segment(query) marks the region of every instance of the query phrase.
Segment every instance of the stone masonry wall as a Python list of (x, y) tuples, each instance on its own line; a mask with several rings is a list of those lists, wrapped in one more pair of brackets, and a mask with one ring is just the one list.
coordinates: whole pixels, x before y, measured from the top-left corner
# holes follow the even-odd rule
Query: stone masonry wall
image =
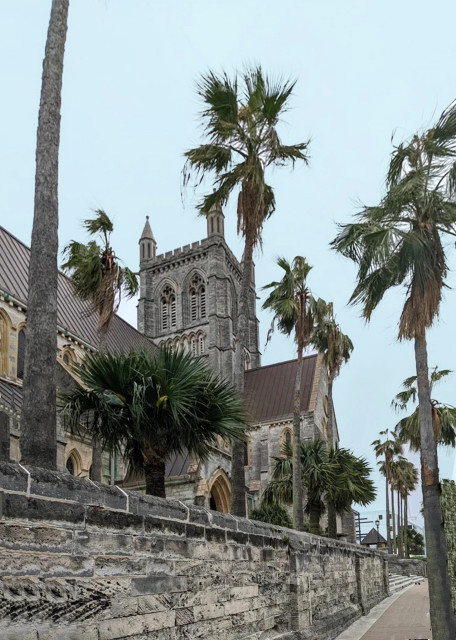
[(447, 543), (449, 571), (452, 595), (453, 609), (456, 614), (456, 482), (444, 478), (441, 482), (441, 505), (443, 514), (445, 538)]
[(388, 568), (383, 555), (352, 545), (184, 505), (177, 501), (160, 499), (92, 482), (66, 474), (0, 463), (0, 513), (0, 637), (4, 640), (188, 640), (195, 639), (240, 640), (293, 639), (332, 640), (346, 626), (388, 594)]

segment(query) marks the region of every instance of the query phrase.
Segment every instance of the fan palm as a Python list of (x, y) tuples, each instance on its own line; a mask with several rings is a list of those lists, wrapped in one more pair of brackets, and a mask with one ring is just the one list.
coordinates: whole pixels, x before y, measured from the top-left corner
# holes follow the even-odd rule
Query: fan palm
[(406, 299), (399, 322), (399, 339), (414, 339), (420, 419), (420, 432), (423, 500), (428, 559), (431, 622), (434, 635), (439, 638), (455, 638), (456, 626), (451, 604), (447, 549), (444, 535), (439, 495), (438, 465), (435, 452), (427, 358), (426, 332), (438, 314), (447, 268), (443, 238), (456, 235), (456, 105), (452, 104), (442, 115), (434, 127), (398, 146), (393, 153), (386, 181), (387, 192), (379, 205), (366, 208), (361, 212), (359, 222), (341, 226), (339, 236), (331, 243), (338, 251), (358, 263), (358, 282), (350, 300), (362, 304), (364, 318), (368, 320), (388, 289), (405, 283)]
[[(389, 430), (387, 429), (380, 432), (380, 436), (386, 436), (383, 440), (377, 439), (371, 443), (377, 458), (384, 456), (384, 460), (381, 464), (380, 469), (381, 473), (385, 476), (386, 482), (386, 509), (387, 531), (387, 543), (389, 552), (392, 553), (392, 547), (395, 542), (391, 540), (390, 519), (389, 488), (391, 481), (391, 465), (395, 456), (402, 453), (402, 444), (397, 439), (393, 431), (393, 438), (388, 438)], [(394, 510), (394, 504), (392, 503), (392, 510)]]
[(307, 286), (307, 277), (312, 267), (300, 256), (296, 256), (291, 264), (284, 258), (279, 258), (276, 263), (285, 271), (281, 281), (269, 283), (262, 289), (271, 291), (263, 305), (263, 309), (270, 309), (274, 314), (271, 326), (267, 336), (269, 341), (276, 324), (279, 331), (287, 335), (293, 334), (297, 347), (297, 366), (294, 389), (293, 422), (293, 515), (294, 527), (299, 530), (303, 530), (303, 503), (300, 461), (301, 427), (301, 385), (303, 362), (303, 352), (312, 339), (316, 309), (316, 303)]
[[(187, 184), (193, 173), (199, 181), (210, 175), (214, 176), (214, 191), (204, 197), (199, 206), (201, 215), (207, 215), (213, 206), (225, 204), (233, 193), (238, 191), (237, 210), (237, 226), (245, 241), (243, 256), (238, 312), (238, 323), (233, 378), (239, 392), (243, 392), (244, 380), (244, 350), (248, 347), (247, 340), (249, 313), (249, 295), (253, 262), (253, 249), (260, 244), (263, 225), (276, 209), (273, 189), (266, 181), (266, 169), (276, 166), (294, 165), (297, 159), (308, 163), (307, 149), (308, 142), (291, 145), (282, 144), (277, 129), (281, 118), (286, 110), (296, 82), (274, 81), (262, 72), (261, 67), (254, 67), (231, 79), (225, 74), (217, 75), (211, 71), (201, 77), (197, 90), (204, 103), (202, 119), (207, 142), (186, 152), (186, 164), (184, 170), (184, 184)], [(244, 460), (242, 442), (232, 446), (232, 514), (246, 516)]]
[(137, 292), (139, 288), (138, 278), (128, 267), (119, 265), (121, 261), (115, 256), (111, 246), (110, 237), (113, 230), (113, 225), (107, 213), (100, 209), (95, 212), (95, 218), (84, 220), (83, 225), (91, 237), (96, 236), (101, 240), (100, 245), (93, 239), (86, 244), (72, 241), (64, 248), (64, 256), (66, 261), (61, 267), (71, 278), (74, 290), (77, 296), (83, 300), (89, 301), (98, 315), (100, 338), (101, 343), (120, 304), (122, 293), (126, 294), (127, 299), (133, 297)]
[[(456, 443), (456, 408), (441, 402), (431, 397), (432, 419), (435, 446), (441, 444), (454, 447)], [(417, 407), (411, 415), (400, 420), (395, 428), (400, 440), (409, 443), (411, 450), (420, 451), (420, 431), (419, 408)], [(410, 402), (416, 403), (417, 390), (416, 386), (417, 376), (412, 376), (403, 381), (402, 390), (395, 397), (392, 402), (392, 406), (398, 410), (405, 410)], [(435, 366), (430, 375), (429, 381), (430, 395), (436, 383), (451, 373), (451, 370), (439, 370)]]
[[(348, 336), (342, 332), (334, 317), (333, 310), (333, 304), (331, 302), (326, 305), (322, 303), (323, 308), (318, 315), (312, 338), (312, 343), (322, 355), (328, 374), (328, 442), (331, 448), (337, 445), (334, 424), (333, 399), (333, 385), (335, 378), (339, 375), (340, 369), (343, 363), (348, 361), (353, 350), (353, 344)], [(330, 537), (337, 538), (337, 525), (336, 514), (330, 503), (328, 506), (328, 532)]]
[(55, 359), (57, 350), (57, 288), (58, 270), (57, 265), (58, 243), (58, 163), (60, 136), (60, 113), (64, 55), (69, 5), (69, 0), (53, 0), (47, 37), (43, 68), (37, 136), (34, 214), (30, 256), (27, 313), (27, 333), (23, 387), (23, 400), (21, 412), (21, 454), (22, 462), (48, 468), (55, 469), (57, 462), (56, 401)]
[(225, 382), (216, 380), (202, 361), (182, 352), (175, 353), (163, 348), (156, 357), (143, 352), (118, 355), (100, 352), (87, 356), (83, 366), (76, 367), (83, 386), (69, 394), (61, 395), (62, 407), (68, 426), (73, 432), (88, 431), (101, 445), (123, 457), (128, 464), (130, 472), (140, 472), (145, 474), (146, 493), (165, 497), (165, 463), (170, 454), (187, 452), (205, 460), (219, 438), (245, 441), (245, 413), (239, 395)]
[[(309, 516), (309, 531), (316, 534), (320, 533), (320, 523), (321, 517), (325, 510), (325, 502), (331, 502), (337, 513), (341, 514), (350, 509), (353, 501), (366, 505), (375, 499), (375, 488), (369, 477), (370, 469), (366, 461), (353, 455), (349, 450), (344, 449), (328, 450), (323, 441), (319, 440), (308, 443), (301, 443), (301, 456), (302, 482), (306, 497), (305, 511)], [(285, 503), (291, 503), (293, 498), (293, 454), (291, 445), (284, 444), (282, 457), (274, 458), (275, 462), (272, 478), (263, 495), (263, 500), (266, 504)]]

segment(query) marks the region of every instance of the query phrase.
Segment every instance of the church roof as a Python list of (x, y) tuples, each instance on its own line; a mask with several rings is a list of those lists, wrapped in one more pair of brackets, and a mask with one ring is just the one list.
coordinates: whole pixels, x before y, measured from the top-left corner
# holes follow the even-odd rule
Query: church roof
[[(251, 424), (258, 424), (264, 422), (275, 422), (290, 419), (293, 414), (294, 386), (297, 368), (297, 360), (284, 362), (249, 370), (245, 372), (244, 396), (246, 400), (247, 408), (250, 418)], [(310, 400), (317, 362), (317, 355), (313, 354), (304, 358), (301, 385), (301, 413), (309, 411)]]
[[(89, 302), (81, 300), (75, 296), (70, 279), (59, 271), (58, 280), (58, 314), (57, 323), (59, 329), (65, 331), (95, 349), (99, 346), (98, 316), (93, 311)], [(0, 225), (0, 291), (11, 296), (26, 308), (28, 295), (28, 276), (30, 257), (30, 249)], [(115, 314), (106, 338), (107, 347), (114, 351), (128, 351), (134, 348), (154, 349), (154, 345), (133, 327), (119, 316)]]
[(361, 545), (386, 544), (387, 542), (384, 537), (373, 527), (364, 538), (361, 542)]

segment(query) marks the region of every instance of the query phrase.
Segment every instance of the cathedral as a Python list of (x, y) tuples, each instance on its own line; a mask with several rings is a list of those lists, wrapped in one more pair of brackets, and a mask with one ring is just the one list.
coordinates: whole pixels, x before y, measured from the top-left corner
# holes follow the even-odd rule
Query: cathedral
[[(139, 240), (140, 287), (137, 330), (116, 315), (110, 328), (107, 341), (111, 350), (126, 351), (136, 348), (155, 350), (164, 344), (206, 359), (209, 367), (220, 377), (232, 380), (237, 331), (237, 310), (241, 276), (241, 265), (226, 243), (224, 235), (224, 216), (221, 207), (214, 207), (207, 217), (207, 237), (157, 256), (155, 239), (148, 217)], [(245, 444), (246, 489), (249, 509), (255, 506), (271, 476), (273, 457), (280, 456), (281, 446), (292, 439), (293, 391), (297, 360), (262, 367), (259, 346), (259, 330), (256, 308), (255, 274), (252, 269), (251, 278), (247, 343), (244, 353), (245, 399), (249, 417), (249, 434)], [(20, 411), (26, 326), (27, 288), (29, 249), (0, 226), (0, 457), (20, 460)], [(176, 455), (168, 460), (166, 471), (166, 493), (183, 501), (225, 512), (229, 511), (231, 453), (226, 443), (220, 441), (207, 461), (203, 462), (188, 455)], [(68, 277), (59, 274), (57, 379), (61, 389), (76, 384), (71, 368), (73, 362), (82, 361), (85, 354), (98, 348), (97, 320), (86, 303), (74, 297)], [(301, 435), (303, 440), (327, 439), (328, 404), (327, 391), (327, 372), (320, 355), (309, 355), (304, 360), (301, 390)], [(79, 441), (58, 425), (58, 466), (78, 476), (90, 476), (92, 457), (91, 440)], [(129, 475), (122, 460), (103, 452), (103, 481), (144, 491), (144, 478)], [(333, 438), (338, 441), (337, 426)]]

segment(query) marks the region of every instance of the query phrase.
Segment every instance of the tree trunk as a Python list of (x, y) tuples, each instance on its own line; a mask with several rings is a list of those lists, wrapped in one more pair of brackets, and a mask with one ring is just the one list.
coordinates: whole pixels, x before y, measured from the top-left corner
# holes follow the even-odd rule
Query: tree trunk
[(97, 482), (102, 482), (102, 449), (98, 443), (92, 442), (92, 456), (91, 475), (91, 479)]
[(389, 497), (389, 475), (388, 464), (385, 459), (386, 483), (386, 519), (387, 539), (388, 553), (392, 553), (391, 537), (390, 524), (390, 520)]
[(407, 513), (408, 507), (408, 497), (407, 493), (405, 493), (404, 498), (404, 556), (409, 559), (408, 540), (408, 511)]
[(396, 525), (395, 511), (394, 498), (394, 491), (392, 481), (391, 484), (391, 502), (392, 524), (392, 545), (393, 553), (397, 553)]
[[(330, 450), (336, 447), (334, 440), (333, 406), (333, 380), (329, 377), (328, 388), (328, 424), (327, 437), (329, 448)], [(337, 539), (337, 515), (334, 506), (329, 502), (327, 507), (328, 513), (328, 536), (333, 539)]]
[(60, 135), (60, 114), (64, 51), (66, 37), (69, 0), (53, 0), (44, 59), (37, 136), (34, 213), (29, 272), (29, 285), (27, 307), (27, 333), (21, 421), (21, 458), (23, 463), (54, 469), (57, 465), (56, 415), (56, 385), (55, 374), (57, 350), (58, 204), (58, 159)]
[(293, 453), (292, 457), (293, 465), (293, 524), (295, 529), (302, 531), (304, 527), (303, 490), (301, 460), (301, 387), (303, 360), (303, 348), (301, 344), (298, 345), (298, 358), (294, 391), (293, 428)]
[(448, 568), (448, 557), (444, 533), (442, 513), (440, 503), (440, 492), (438, 468), (432, 421), (432, 412), (428, 372), (426, 338), (424, 333), (415, 337), (415, 353), (417, 377), (421, 449), (421, 473), (427, 556), (431, 624), (434, 640), (453, 640), (456, 636), (456, 625), (451, 600), (451, 592)]
[(166, 498), (165, 485), (165, 461), (164, 457), (154, 456), (148, 456), (144, 463), (144, 467), (146, 490), (146, 495), (153, 495), (159, 497)]
[(321, 512), (320, 508), (318, 504), (309, 503), (309, 529), (311, 533), (318, 535), (320, 534), (320, 524)]
[(397, 531), (398, 549), (399, 557), (403, 559), (403, 550), (402, 538), (401, 515), (401, 505), (400, 492), (401, 491), (397, 490)]
[[(244, 386), (244, 350), (247, 344), (249, 309), (249, 297), (253, 260), (253, 242), (246, 237), (242, 268), (241, 286), (239, 298), (238, 318), (234, 364), (234, 385), (239, 394), (243, 394)], [(233, 443), (232, 448), (231, 473), (231, 513), (237, 516), (246, 517), (245, 471), (244, 464), (244, 443), (238, 441)]]

